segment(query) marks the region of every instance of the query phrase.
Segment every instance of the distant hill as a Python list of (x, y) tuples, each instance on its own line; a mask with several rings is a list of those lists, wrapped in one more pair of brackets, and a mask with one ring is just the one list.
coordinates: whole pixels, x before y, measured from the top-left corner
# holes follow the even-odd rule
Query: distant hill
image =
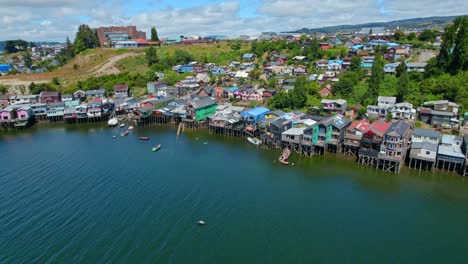
[[(62, 44), (59, 42), (34, 42), (36, 46), (45, 45), (53, 45)], [(0, 52), (3, 52), (5, 45), (6, 41), (0, 41)]]
[(324, 33), (347, 32), (355, 32), (359, 31), (363, 28), (382, 27), (390, 28), (394, 28), (399, 27), (405, 29), (411, 29), (434, 28), (444, 28), (445, 25), (453, 21), (457, 16), (450, 16), (446, 17), (435, 17), (417, 18), (401, 20), (397, 20), (388, 22), (373, 22), (361, 24), (351, 25), (342, 25), (325, 27), (317, 28), (307, 28), (299, 29), (290, 33), (304, 33), (308, 34), (315, 33)]

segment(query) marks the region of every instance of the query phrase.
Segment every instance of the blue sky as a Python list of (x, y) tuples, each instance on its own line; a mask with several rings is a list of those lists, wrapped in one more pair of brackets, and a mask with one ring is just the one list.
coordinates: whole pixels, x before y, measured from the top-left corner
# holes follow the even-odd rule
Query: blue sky
[(73, 39), (79, 23), (86, 23), (93, 27), (117, 25), (135, 25), (141, 30), (148, 32), (152, 26), (156, 26), (160, 35), (170, 37), (182, 35), (202, 35), (221, 34), (230, 36), (249, 35), (257, 35), (264, 31), (283, 31), (334, 25), (384, 21), (419, 17), (457, 15), (468, 14), (468, 0), (361, 0), (357, 1), (351, 0), (193, 0), (187, 1), (175, 0), (51, 0), (0, 0), (0, 20), (2, 24), (0, 39), (12, 39), (22, 38), (30, 41), (47, 40), (63, 41), (67, 36)]

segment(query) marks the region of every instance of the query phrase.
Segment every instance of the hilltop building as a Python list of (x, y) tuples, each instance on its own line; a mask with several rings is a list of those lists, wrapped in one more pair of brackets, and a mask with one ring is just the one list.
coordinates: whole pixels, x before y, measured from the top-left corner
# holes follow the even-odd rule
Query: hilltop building
[(133, 39), (135, 40), (141, 38), (146, 40), (146, 33), (142, 31), (137, 30), (136, 26), (112, 26), (110, 27), (100, 27), (96, 29), (96, 32), (101, 46), (109, 46), (113, 43), (119, 41), (125, 41)]

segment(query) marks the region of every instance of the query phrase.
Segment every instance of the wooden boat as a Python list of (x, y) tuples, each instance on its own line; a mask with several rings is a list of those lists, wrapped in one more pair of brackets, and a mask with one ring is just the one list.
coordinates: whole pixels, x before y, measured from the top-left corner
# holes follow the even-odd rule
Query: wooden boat
[(121, 137), (125, 137), (126, 136), (129, 134), (129, 131), (127, 130), (121, 133)]
[(108, 121), (108, 125), (110, 126), (114, 126), (118, 125), (118, 119), (114, 117), (114, 118), (109, 119)]
[(141, 137), (138, 139), (146, 141), (150, 139), (149, 137)]
[(158, 151), (161, 147), (161, 144), (158, 145), (152, 148), (153, 153), (154, 152)]
[(289, 162), (284, 160), (280, 158), (279, 161), (280, 163), (284, 165), (288, 165), (289, 163)]
[(285, 148), (283, 151), (282, 155), (278, 159), (280, 163), (284, 165), (288, 165), (290, 163), (287, 160), (289, 157), (291, 153), (290, 149), (289, 148)]
[(251, 143), (255, 145), (260, 145), (261, 143), (261, 141), (259, 139), (255, 138), (248, 137), (247, 140)]

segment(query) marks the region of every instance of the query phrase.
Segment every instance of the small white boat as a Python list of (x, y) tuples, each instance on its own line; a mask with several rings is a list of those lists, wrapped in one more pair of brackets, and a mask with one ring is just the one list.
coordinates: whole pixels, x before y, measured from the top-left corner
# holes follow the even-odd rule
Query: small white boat
[(135, 128), (133, 126), (129, 126), (128, 130), (133, 130)]
[(116, 118), (112, 118), (108, 120), (108, 125), (110, 126), (114, 126), (118, 125), (118, 119)]
[(200, 225), (205, 225), (206, 223), (202, 220), (201, 220), (197, 222), (199, 226)]
[(120, 126), (121, 128), (125, 127), (125, 124), (121, 124)]
[(115, 134), (113, 137), (114, 138), (116, 138)]
[(261, 143), (262, 142), (258, 139), (249, 137), (246, 139), (251, 143), (255, 145), (260, 145)]

